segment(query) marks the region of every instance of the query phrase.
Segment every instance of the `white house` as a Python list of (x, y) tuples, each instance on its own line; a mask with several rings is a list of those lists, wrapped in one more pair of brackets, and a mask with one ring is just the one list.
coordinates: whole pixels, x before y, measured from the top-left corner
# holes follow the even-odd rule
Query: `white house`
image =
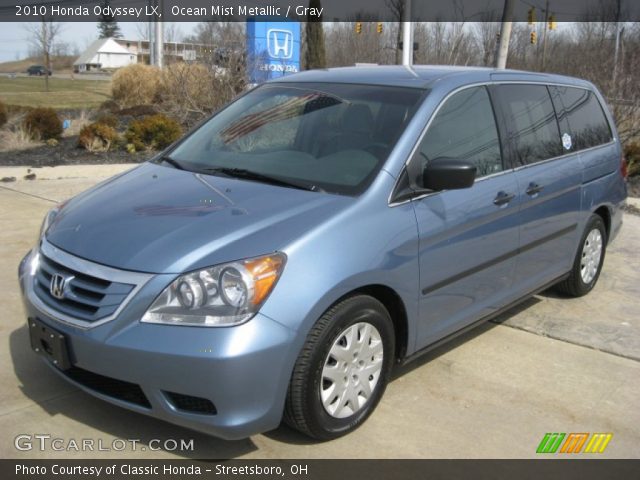
[(95, 41), (80, 55), (73, 65), (75, 72), (86, 72), (95, 69), (115, 69), (137, 63), (137, 55), (118, 43), (112, 38), (103, 38)]

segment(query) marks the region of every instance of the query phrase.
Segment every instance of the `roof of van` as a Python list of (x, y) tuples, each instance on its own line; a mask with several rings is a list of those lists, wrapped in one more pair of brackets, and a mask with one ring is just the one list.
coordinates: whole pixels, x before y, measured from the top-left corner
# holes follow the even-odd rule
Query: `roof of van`
[(458, 82), (521, 81), (532, 81), (586, 86), (591, 85), (587, 82), (576, 78), (546, 73), (530, 72), (514, 70), (501, 70), (493, 68), (481, 67), (430, 65), (416, 65), (409, 67), (394, 65), (367, 65), (361, 66), (332, 68), (306, 71), (281, 77), (271, 82), (325, 82), (396, 86), (420, 88), (430, 88), (434, 83), (446, 78), (456, 78)]

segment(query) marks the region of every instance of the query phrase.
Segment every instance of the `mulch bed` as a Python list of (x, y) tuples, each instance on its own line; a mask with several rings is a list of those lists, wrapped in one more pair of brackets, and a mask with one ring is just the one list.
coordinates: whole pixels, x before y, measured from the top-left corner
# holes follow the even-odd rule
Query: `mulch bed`
[(77, 147), (77, 137), (69, 137), (60, 139), (59, 144), (55, 147), (44, 145), (29, 149), (4, 152), (0, 152), (0, 166), (20, 166), (37, 167), (67, 165), (96, 164), (140, 163), (153, 156), (154, 152), (137, 152), (132, 154), (122, 150), (117, 150), (105, 152), (89, 152), (82, 148)]

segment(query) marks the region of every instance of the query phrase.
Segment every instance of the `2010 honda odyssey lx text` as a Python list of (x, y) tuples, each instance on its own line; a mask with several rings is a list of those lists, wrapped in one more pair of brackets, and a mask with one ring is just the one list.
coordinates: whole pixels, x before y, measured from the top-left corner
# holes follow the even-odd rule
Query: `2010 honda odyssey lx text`
[(19, 268), (32, 346), (57, 373), (88, 392), (117, 405), (224, 438), (239, 438), (278, 427), (282, 419), (313, 438), (328, 439), (347, 433), (361, 424), (378, 404), (395, 363), (404, 362), (552, 284), (571, 297), (587, 294), (598, 280), (607, 245), (620, 229), (626, 192), (625, 167), (614, 123), (594, 85), (574, 78), (524, 72), (445, 67), (358, 67), (304, 72), (259, 86), (239, 98), (156, 158), (82, 193), (47, 213), (37, 246), (25, 257)]

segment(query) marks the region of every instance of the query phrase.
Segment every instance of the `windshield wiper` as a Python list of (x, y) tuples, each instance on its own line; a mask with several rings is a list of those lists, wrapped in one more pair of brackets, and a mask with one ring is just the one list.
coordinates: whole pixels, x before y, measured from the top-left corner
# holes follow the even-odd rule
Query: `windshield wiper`
[(172, 158), (168, 156), (162, 156), (159, 160), (159, 162), (162, 162), (167, 163), (171, 165), (177, 169), (184, 170), (186, 169), (178, 162)]
[(213, 167), (202, 169), (203, 172), (216, 174), (220, 174), (231, 177), (253, 180), (274, 185), (281, 186), (309, 191), (320, 192), (324, 192), (324, 190), (313, 184), (301, 184), (264, 174), (241, 168), (223, 167)]

